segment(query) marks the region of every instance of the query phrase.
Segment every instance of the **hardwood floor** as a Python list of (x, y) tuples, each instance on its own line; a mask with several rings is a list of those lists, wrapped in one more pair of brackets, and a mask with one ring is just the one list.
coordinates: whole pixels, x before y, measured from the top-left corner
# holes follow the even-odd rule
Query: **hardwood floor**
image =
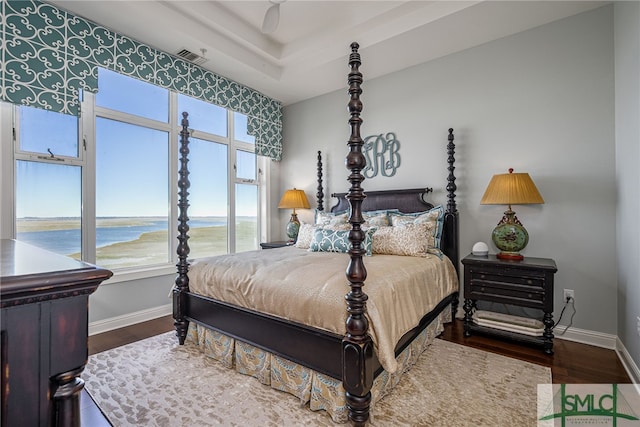
[(463, 337), (463, 324), (461, 320), (457, 320), (446, 326), (441, 338), (449, 341), (541, 365), (551, 368), (553, 383), (576, 384), (593, 384), (630, 383), (631, 381), (617, 355), (614, 350), (607, 349), (560, 339), (554, 339), (554, 355), (548, 356), (538, 347), (531, 347), (521, 344), (478, 334), (467, 338)]
[[(547, 356), (538, 348), (480, 335), (475, 335), (468, 338), (464, 338), (462, 321), (457, 320), (445, 326), (441, 339), (537, 364), (551, 367), (553, 383), (577, 384), (600, 383), (631, 383), (630, 379), (626, 372), (615, 351), (559, 339), (554, 339), (554, 356)], [(157, 319), (89, 337), (88, 345), (90, 355), (173, 330), (173, 320), (170, 315)], [(81, 403), (82, 409), (83, 426), (109, 426), (108, 422), (86, 392), (83, 392)]]

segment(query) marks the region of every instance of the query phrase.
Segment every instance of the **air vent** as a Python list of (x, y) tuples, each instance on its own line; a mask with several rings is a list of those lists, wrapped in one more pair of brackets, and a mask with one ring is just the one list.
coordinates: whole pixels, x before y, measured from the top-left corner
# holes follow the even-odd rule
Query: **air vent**
[(175, 54), (179, 57), (198, 65), (203, 63), (207, 61), (207, 58), (204, 57), (190, 51), (186, 49), (183, 49)]

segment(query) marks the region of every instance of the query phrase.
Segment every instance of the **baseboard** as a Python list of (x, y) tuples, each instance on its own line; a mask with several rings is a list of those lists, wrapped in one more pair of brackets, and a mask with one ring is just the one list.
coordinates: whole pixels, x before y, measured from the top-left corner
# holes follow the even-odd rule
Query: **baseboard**
[(616, 348), (616, 352), (619, 358), (631, 380), (635, 384), (640, 394), (640, 369), (627, 350), (622, 342), (618, 337)]
[(172, 314), (172, 304), (165, 305), (128, 314), (89, 323), (89, 336), (105, 332), (139, 323)]
[(565, 330), (566, 326), (562, 325), (558, 325), (554, 330), (554, 337), (558, 339), (562, 339), (581, 343), (614, 350), (616, 349), (617, 336), (616, 335), (587, 330), (571, 327), (561, 335), (560, 333)]

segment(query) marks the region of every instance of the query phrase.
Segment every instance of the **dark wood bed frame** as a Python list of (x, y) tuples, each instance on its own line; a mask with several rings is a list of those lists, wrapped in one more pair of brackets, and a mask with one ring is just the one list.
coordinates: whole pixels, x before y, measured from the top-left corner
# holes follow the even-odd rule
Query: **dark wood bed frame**
[[(348, 315), (345, 335), (336, 334), (229, 304), (190, 292), (189, 288), (188, 203), (189, 174), (188, 167), (189, 142), (188, 113), (183, 113), (180, 143), (178, 253), (177, 274), (173, 291), (173, 314), (176, 333), (181, 345), (185, 341), (189, 322), (195, 322), (342, 381), (346, 394), (346, 399), (350, 421), (357, 426), (363, 425), (368, 421), (373, 380), (383, 370), (375, 354), (372, 340), (368, 332), (368, 321), (365, 315), (367, 296), (363, 290), (366, 273), (363, 244), (364, 234), (360, 226), (364, 222), (362, 211), (397, 208), (406, 213), (423, 211), (433, 206), (423, 198), (431, 189), (419, 189), (365, 192), (361, 186), (364, 178), (361, 172), (365, 165), (365, 157), (362, 152), (363, 141), (360, 134), (362, 104), (360, 100), (362, 76), (358, 69), (361, 63), (357, 43), (352, 43), (349, 60), (350, 70), (348, 77), (350, 100), (348, 105), (351, 134), (348, 143), (349, 151), (346, 161), (351, 186), (347, 193), (331, 194), (339, 200), (331, 210), (335, 212), (351, 208), (350, 222), (352, 227), (349, 237), (352, 247), (349, 252), (350, 259), (346, 272), (349, 290), (345, 297)], [(455, 150), (453, 130), (449, 128), (447, 150), (448, 156), (447, 201), (441, 247), (458, 271), (459, 258), (458, 239), (458, 214), (455, 198), (454, 154)], [(459, 299), (457, 291), (440, 302), (435, 309), (425, 315), (418, 326), (403, 336), (396, 347), (396, 356), (450, 304), (454, 315)], [(318, 209), (323, 211), (322, 166), (321, 155), (318, 151)]]

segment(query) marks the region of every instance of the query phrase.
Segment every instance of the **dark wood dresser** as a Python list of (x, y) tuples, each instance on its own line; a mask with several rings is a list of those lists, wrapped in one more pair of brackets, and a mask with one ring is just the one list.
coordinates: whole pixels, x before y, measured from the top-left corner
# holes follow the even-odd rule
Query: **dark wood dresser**
[(79, 399), (84, 383), (80, 376), (88, 359), (87, 337), (88, 333), (88, 296), (95, 291), (101, 282), (112, 276), (112, 271), (49, 252), (15, 240), (1, 239), (0, 288), (1, 330), (1, 427), (24, 426), (80, 426), (80, 410)]

